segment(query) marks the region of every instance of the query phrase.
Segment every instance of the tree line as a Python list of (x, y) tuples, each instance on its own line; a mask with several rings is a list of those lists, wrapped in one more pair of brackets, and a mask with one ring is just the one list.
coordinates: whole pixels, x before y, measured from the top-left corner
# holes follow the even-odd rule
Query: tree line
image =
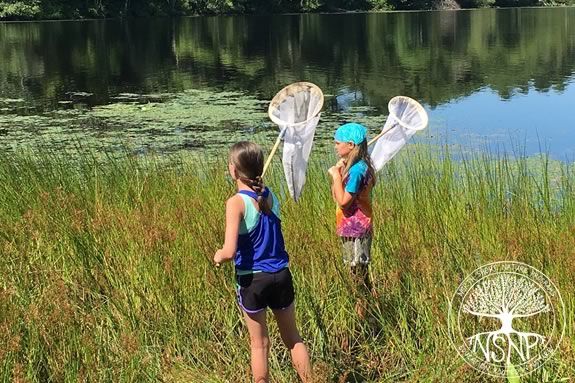
[(124, 17), (173, 16), (228, 14), (254, 14), (304, 12), (334, 12), (423, 9), (466, 8), (495, 6), (500, 7), (575, 4), (575, 0), (0, 0), (0, 19), (5, 20), (41, 19)]

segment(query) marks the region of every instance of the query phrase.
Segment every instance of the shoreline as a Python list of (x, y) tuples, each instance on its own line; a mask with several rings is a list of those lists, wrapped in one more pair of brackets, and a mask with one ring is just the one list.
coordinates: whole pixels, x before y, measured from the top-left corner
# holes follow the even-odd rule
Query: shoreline
[(231, 17), (244, 16), (248, 17), (277, 16), (327, 15), (371, 14), (434, 12), (465, 11), (495, 9), (499, 10), (510, 9), (544, 9), (567, 8), (574, 8), (575, 4), (559, 4), (555, 5), (503, 7), (498, 6), (467, 8), (458, 8), (414, 9), (355, 10), (320, 11), (300, 12), (270, 13), (226, 13), (204, 14), (176, 15), (158, 15), (136, 16), (100, 17), (60, 18), (42, 18), (0, 19), (0, 24), (26, 23), (43, 22), (79, 22), (102, 21), (110, 21), (114, 20), (123, 21), (157, 19), (175, 19), (196, 18), (203, 17), (207, 18), (212, 17)]

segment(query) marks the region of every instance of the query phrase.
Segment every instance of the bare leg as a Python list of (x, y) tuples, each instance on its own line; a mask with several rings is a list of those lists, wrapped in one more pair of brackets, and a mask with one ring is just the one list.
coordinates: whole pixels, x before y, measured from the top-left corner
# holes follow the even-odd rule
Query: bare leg
[(357, 299), (355, 308), (356, 312), (361, 319), (365, 318), (367, 310), (367, 298), (370, 294), (372, 290), (371, 282), (369, 276), (369, 271), (367, 265), (358, 265), (351, 267), (351, 273), (353, 282), (356, 289)]
[(283, 342), (290, 351), (293, 364), (301, 380), (305, 383), (311, 382), (312, 372), (308, 351), (300, 336), (296, 326), (295, 307), (293, 303), (290, 306), (282, 310), (273, 310), (277, 322)]
[(254, 314), (244, 312), (244, 316), (250, 337), (251, 353), (251, 367), (255, 383), (268, 383), (269, 379), (268, 363), (269, 345), (270, 347), (266, 319), (266, 309)]
[(372, 290), (372, 286), (371, 281), (369, 275), (369, 270), (368, 265), (361, 264), (359, 265), (351, 267), (351, 272), (354, 283), (359, 288), (361, 293), (365, 293), (370, 294)]

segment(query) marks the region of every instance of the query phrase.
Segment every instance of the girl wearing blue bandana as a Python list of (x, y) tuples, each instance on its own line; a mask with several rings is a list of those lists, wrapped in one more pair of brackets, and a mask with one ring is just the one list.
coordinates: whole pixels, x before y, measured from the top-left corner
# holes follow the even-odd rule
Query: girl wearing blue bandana
[(258, 145), (248, 142), (237, 142), (230, 150), (228, 171), (236, 183), (238, 192), (226, 202), (226, 221), (225, 242), (223, 246), (213, 257), (216, 264), (234, 259), (236, 275), (237, 300), (242, 309), (251, 340), (251, 362), (252, 372), (255, 382), (264, 383), (269, 381), (268, 358), (270, 344), (268, 334), (265, 309), (270, 308), (274, 315), (284, 344), (290, 351), (293, 364), (303, 382), (311, 382), (311, 369), (308, 351), (299, 334), (296, 324), (294, 300), (294, 288), (290, 271), (288, 267), (288, 255), (285, 249), (281, 226), (279, 202), (274, 193), (264, 186), (259, 175), (263, 172), (264, 160), (263, 152)]
[[(332, 179), (332, 195), (337, 205), (336, 210), (336, 231), (342, 242), (344, 263), (350, 267), (351, 273), (358, 284), (367, 291), (371, 291), (371, 283), (369, 279), (368, 267), (370, 260), (370, 252), (373, 227), (372, 218), (371, 190), (375, 181), (375, 172), (368, 153), (367, 144), (367, 130), (363, 125), (356, 123), (348, 123), (339, 127), (335, 134), (335, 150), (340, 158), (339, 162), (328, 171)], [(365, 306), (360, 300), (356, 306), (356, 310), (361, 317), (365, 315)]]

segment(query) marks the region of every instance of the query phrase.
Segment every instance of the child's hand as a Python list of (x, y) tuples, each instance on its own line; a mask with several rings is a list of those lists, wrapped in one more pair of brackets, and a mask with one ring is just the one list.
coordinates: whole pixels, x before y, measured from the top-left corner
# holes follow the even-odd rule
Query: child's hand
[(341, 170), (340, 172), (341, 167), (337, 165), (333, 166), (328, 170), (329, 175), (335, 180), (336, 179), (340, 179), (341, 177)]
[(218, 266), (224, 261), (224, 260), (222, 256), (222, 249), (218, 249), (220, 250), (217, 250), (213, 258), (213, 260), (217, 267)]
[(345, 167), (346, 163), (345, 159), (341, 158), (336, 164), (328, 170), (328, 172), (333, 179), (340, 178), (341, 178), (341, 172), (344, 167)]

